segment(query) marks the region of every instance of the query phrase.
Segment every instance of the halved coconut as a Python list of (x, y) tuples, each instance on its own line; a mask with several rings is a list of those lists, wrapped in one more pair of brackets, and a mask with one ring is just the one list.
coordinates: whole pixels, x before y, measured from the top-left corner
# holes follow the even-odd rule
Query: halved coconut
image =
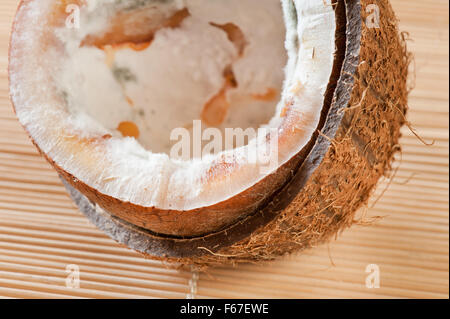
[[(365, 203), (373, 187), (389, 166), (395, 152), (406, 109), (406, 81), (408, 58), (403, 42), (399, 38), (393, 12), (386, 0), (370, 1), (371, 6), (366, 8), (366, 1), (274, 0), (98, 1), (74, 1), (33, 0), (21, 2), (11, 36), (9, 71), (11, 98), (19, 119), (38, 148), (60, 174), (82, 211), (98, 226), (119, 242), (152, 257), (203, 263), (270, 258), (321, 242), (351, 223), (355, 210)], [(226, 140), (230, 131), (237, 140)]]

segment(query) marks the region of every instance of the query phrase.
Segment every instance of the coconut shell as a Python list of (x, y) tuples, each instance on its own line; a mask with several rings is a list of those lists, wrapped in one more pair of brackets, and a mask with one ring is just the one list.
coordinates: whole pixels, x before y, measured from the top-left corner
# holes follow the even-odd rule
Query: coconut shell
[[(336, 3), (337, 22), (336, 39), (337, 52), (333, 71), (326, 95), (320, 124), (314, 137), (303, 151), (285, 165), (290, 169), (290, 178), (253, 211), (225, 226), (200, 236), (173, 236), (156, 233), (107, 212), (76, 190), (81, 185), (74, 185), (74, 178), (58, 170), (80, 210), (97, 226), (117, 241), (149, 257), (186, 265), (219, 265), (231, 263), (266, 260), (314, 246), (326, 241), (354, 223), (355, 212), (366, 203), (379, 179), (390, 170), (395, 153), (399, 151), (398, 141), (407, 110), (407, 74), (410, 58), (403, 38), (399, 33), (394, 13), (387, 0), (343, 0)], [(366, 10), (368, 4), (379, 6), (380, 14), (380, 28), (369, 28), (365, 22), (371, 12)]]

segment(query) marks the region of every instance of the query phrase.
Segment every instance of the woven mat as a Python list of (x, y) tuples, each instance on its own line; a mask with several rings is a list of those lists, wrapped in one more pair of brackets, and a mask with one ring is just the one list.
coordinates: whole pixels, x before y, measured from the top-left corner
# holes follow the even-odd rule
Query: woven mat
[[(0, 0), (0, 297), (39, 298), (77, 297), (120, 298), (158, 297), (169, 298), (341, 298), (449, 298), (449, 203), (449, 144), (448, 45), (449, 35), (448, 0), (392, 0), (401, 22), (401, 29), (409, 31), (412, 40), (409, 45), (416, 58), (416, 89), (411, 93), (409, 119), (420, 136), (427, 142), (435, 141), (433, 146), (425, 146), (406, 128), (401, 142), (404, 151), (396, 175), (391, 182), (382, 180), (366, 217), (383, 216), (373, 226), (354, 226), (333, 242), (297, 255), (261, 265), (243, 265), (236, 268), (212, 269), (207, 275), (169, 269), (163, 263), (147, 260), (129, 250), (118, 245), (95, 228), (72, 204), (56, 174), (34, 148), (15, 118), (8, 97), (7, 72), (7, 50), (10, 25), (18, 0)], [(77, 265), (80, 270), (80, 288), (67, 288), (67, 265)], [(366, 283), (368, 275), (380, 277), (380, 288), (371, 288)], [(380, 200), (375, 200), (384, 193)]]

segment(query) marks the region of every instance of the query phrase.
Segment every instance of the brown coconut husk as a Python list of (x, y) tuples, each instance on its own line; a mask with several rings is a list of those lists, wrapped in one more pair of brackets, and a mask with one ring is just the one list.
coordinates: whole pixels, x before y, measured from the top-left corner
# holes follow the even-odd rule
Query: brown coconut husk
[[(342, 68), (335, 86), (329, 88), (330, 105), (323, 117), (323, 122), (314, 144), (310, 145), (309, 154), (302, 163), (294, 177), (281, 191), (284, 195), (282, 201), (276, 195), (265, 209), (217, 233), (199, 238), (181, 239), (159, 237), (100, 210), (76, 190), (67, 185), (75, 201), (92, 222), (119, 242), (153, 259), (159, 259), (176, 265), (200, 267), (264, 261), (316, 246), (329, 240), (355, 223), (355, 212), (366, 204), (379, 179), (389, 173), (394, 156), (399, 150), (400, 128), (404, 125), (407, 108), (407, 74), (411, 57), (407, 50), (404, 35), (399, 33), (397, 21), (388, 0), (341, 0), (337, 9), (346, 12), (346, 21), (338, 21), (338, 26), (346, 23), (346, 35), (336, 41), (345, 42), (346, 48), (345, 55), (335, 57), (337, 62), (341, 59)], [(365, 10), (368, 4), (376, 4), (380, 10), (380, 28), (368, 28), (365, 23), (369, 13)]]

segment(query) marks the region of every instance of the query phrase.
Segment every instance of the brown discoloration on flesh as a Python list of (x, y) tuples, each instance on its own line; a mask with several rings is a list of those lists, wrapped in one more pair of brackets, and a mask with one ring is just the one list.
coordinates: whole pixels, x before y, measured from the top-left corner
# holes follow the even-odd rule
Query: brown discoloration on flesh
[[(232, 69), (232, 65), (228, 65), (224, 71), (224, 83), (219, 92), (215, 95), (205, 104), (201, 113), (201, 119), (206, 125), (216, 127), (221, 125), (225, 120), (231, 105), (227, 95), (228, 91), (238, 86), (235, 76)], [(238, 58), (242, 57), (248, 43), (242, 30), (236, 25), (232, 23), (222, 24), (217, 24), (211, 21), (209, 25), (220, 29), (226, 33), (229, 40), (235, 47), (238, 53)]]
[(105, 52), (105, 56), (106, 60), (105, 61), (108, 67), (110, 67), (110, 68), (114, 65), (116, 52), (125, 49), (130, 49), (137, 52), (142, 51), (148, 48), (151, 44), (150, 40), (149, 42), (138, 43), (138, 44), (131, 42), (126, 42), (119, 44), (112, 44), (104, 45), (100, 47), (99, 48)]
[(148, 17), (144, 9), (123, 12), (119, 12), (116, 16), (112, 18), (109, 29), (101, 34), (95, 35), (93, 34), (89, 35), (82, 41), (81, 46), (94, 46), (101, 48), (107, 45), (117, 46), (133, 44), (138, 46), (142, 45), (148, 47), (153, 40), (156, 32), (165, 28), (178, 28), (185, 19), (190, 16), (188, 9), (183, 9), (176, 12), (168, 18), (160, 16)]
[(278, 92), (276, 89), (272, 88), (268, 88), (264, 93), (260, 94), (253, 94), (252, 97), (253, 99), (263, 101), (273, 101), (277, 98), (278, 94)]
[(136, 139), (138, 139), (140, 135), (140, 132), (138, 126), (134, 123), (129, 121), (125, 121), (118, 124), (117, 130), (121, 133), (123, 137), (132, 137)]
[(223, 75), (224, 77), (224, 84), (220, 91), (207, 102), (203, 108), (201, 115), (201, 119), (206, 125), (216, 127), (221, 125), (225, 121), (228, 111), (230, 107), (230, 103), (227, 94), (230, 89), (237, 87), (237, 83), (231, 66), (228, 66), (225, 70)]
[(248, 44), (248, 42), (244, 34), (240, 28), (236, 25), (232, 23), (223, 24), (219, 24), (212, 22), (210, 22), (210, 26), (211, 25), (222, 30), (226, 33), (228, 38), (230, 42), (232, 42), (236, 48), (237, 51), (239, 56), (243, 56), (245, 49)]

